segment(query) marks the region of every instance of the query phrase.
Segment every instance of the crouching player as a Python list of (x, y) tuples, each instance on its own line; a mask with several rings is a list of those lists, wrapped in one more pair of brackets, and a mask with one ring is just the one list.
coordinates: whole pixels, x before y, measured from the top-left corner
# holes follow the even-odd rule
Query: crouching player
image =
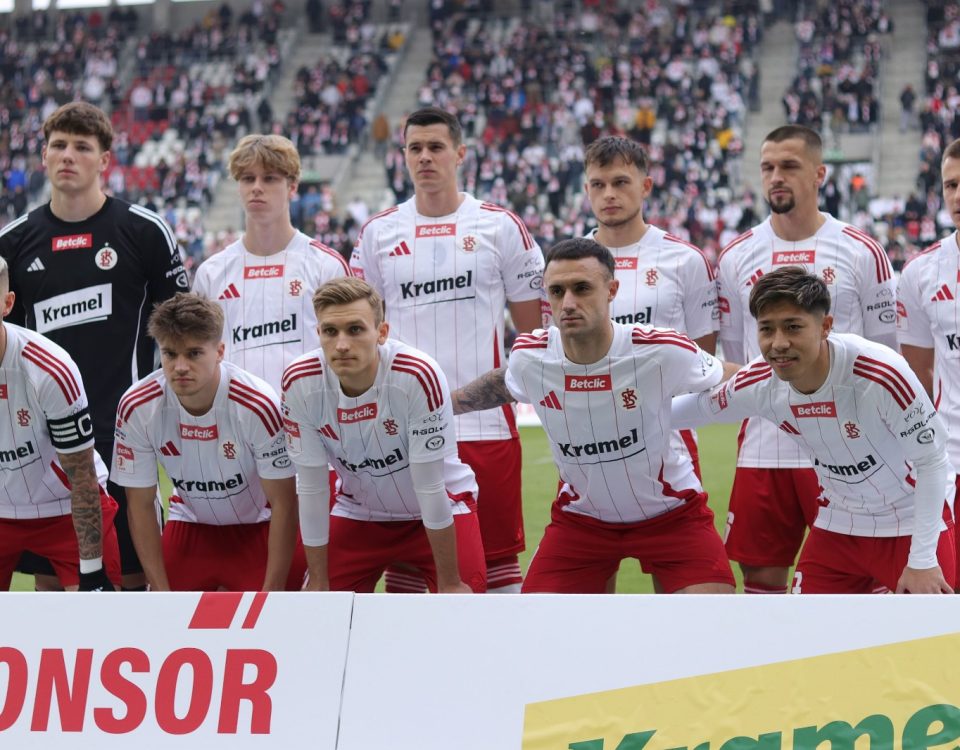
[(736, 421), (755, 416), (766, 417), (810, 452), (821, 487), (818, 516), (802, 549), (793, 584), (793, 593), (868, 593), (872, 592), (951, 593), (955, 574), (952, 515), (954, 477), (946, 453), (946, 429), (924, 389), (904, 359), (892, 350), (853, 334), (831, 333), (830, 294), (823, 280), (795, 266), (765, 274), (753, 287), (748, 306), (756, 321), (761, 357), (746, 365), (729, 382), (702, 393), (682, 396), (673, 400), (673, 424), (685, 428), (712, 421)]
[[(5, 417), (0, 423), (0, 591), (9, 590), (15, 564), (26, 550), (48, 558), (63, 588), (87, 591), (113, 591), (120, 582), (120, 559), (113, 519), (118, 506), (103, 488), (107, 478), (106, 468), (94, 450), (94, 438), (86, 394), (76, 364), (62, 348), (40, 334), (0, 320), (0, 393)], [(0, 258), (0, 302), (3, 318), (10, 313), (16, 296), (9, 289), (9, 274), (6, 262)]]
[[(283, 405), (290, 457), (297, 466), (301, 529), (309, 570), (308, 589), (372, 592), (388, 564), (405, 564), (421, 572), (431, 591), (445, 593), (485, 592), (486, 568), (475, 507), (477, 486), (472, 470), (458, 459), (447, 380), (435, 361), (418, 350), (388, 338), (382, 299), (370, 285), (355, 277), (327, 281), (314, 294), (321, 348), (291, 362), (282, 380)], [(335, 504), (330, 509), (327, 463), (339, 474)]]
[[(157, 306), (149, 319), (148, 332), (158, 342), (163, 368), (134, 384), (124, 395), (118, 406), (112, 476), (116, 483), (126, 487), (132, 536), (152, 590), (269, 590), (299, 589), (304, 565), (291, 570), (297, 527), (295, 471), (287, 455), (278, 398), (268, 383), (223, 360), (223, 312), (217, 304), (193, 294), (181, 293)], [(154, 505), (158, 479), (158, 460), (173, 483), (168, 523), (161, 534)]]

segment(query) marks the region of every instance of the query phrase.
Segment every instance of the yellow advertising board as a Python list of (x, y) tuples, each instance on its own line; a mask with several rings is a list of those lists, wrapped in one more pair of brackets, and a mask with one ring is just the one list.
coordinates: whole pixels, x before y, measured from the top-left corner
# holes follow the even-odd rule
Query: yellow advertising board
[(528, 704), (524, 715), (523, 750), (898, 750), (921, 750), (940, 747), (951, 750), (960, 746), (960, 633), (952, 634), (669, 681)]

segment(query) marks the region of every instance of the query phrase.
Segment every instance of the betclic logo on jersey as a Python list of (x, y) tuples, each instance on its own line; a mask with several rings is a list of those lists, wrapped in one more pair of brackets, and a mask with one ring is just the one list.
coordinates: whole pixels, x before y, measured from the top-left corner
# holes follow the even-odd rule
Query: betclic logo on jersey
[(567, 375), (565, 378), (565, 391), (571, 392), (608, 391), (612, 391), (612, 379), (610, 374), (604, 374), (602, 375), (591, 375), (583, 376)]
[(817, 402), (808, 404), (797, 404), (791, 405), (791, 410), (796, 418), (836, 418), (837, 414), (835, 402)]
[(244, 279), (249, 280), (266, 279), (279, 278), (283, 276), (284, 270), (284, 264), (277, 265), (251, 266), (244, 267)]
[(78, 249), (88, 249), (93, 247), (93, 238), (91, 233), (81, 234), (62, 236), (52, 238), (52, 248), (53, 252), (57, 252)]
[(813, 264), (815, 261), (815, 250), (796, 250), (794, 251), (778, 251), (773, 253), (772, 260), (772, 265), (792, 265)]
[(216, 424), (208, 426), (186, 425), (180, 423), (180, 435), (181, 439), (189, 440), (210, 441), (218, 439), (218, 429)]
[(378, 413), (378, 408), (376, 403), (369, 403), (350, 409), (337, 409), (337, 421), (341, 424), (350, 424), (362, 421), (375, 419)]
[(415, 237), (419, 238), (442, 237), (451, 237), (456, 235), (456, 223), (446, 223), (445, 224), (425, 225), (417, 225)]
[(628, 257), (624, 258), (618, 257), (615, 260), (615, 269), (618, 271), (637, 270), (638, 266), (638, 259)]

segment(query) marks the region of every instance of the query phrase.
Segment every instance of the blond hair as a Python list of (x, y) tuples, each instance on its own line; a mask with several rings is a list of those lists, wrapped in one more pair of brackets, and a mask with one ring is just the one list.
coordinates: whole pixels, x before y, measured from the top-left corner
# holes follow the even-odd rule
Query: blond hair
[(231, 176), (237, 181), (245, 171), (259, 165), (264, 171), (278, 173), (282, 175), (291, 182), (299, 182), (301, 171), (301, 161), (295, 145), (287, 138), (279, 135), (269, 135), (251, 134), (242, 138), (229, 156), (228, 165)]

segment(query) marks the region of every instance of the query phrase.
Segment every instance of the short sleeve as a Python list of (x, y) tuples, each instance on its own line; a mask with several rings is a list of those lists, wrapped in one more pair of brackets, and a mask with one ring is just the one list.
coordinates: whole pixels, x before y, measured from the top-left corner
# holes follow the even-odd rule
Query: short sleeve
[(904, 269), (900, 279), (897, 291), (897, 337), (900, 344), (932, 349), (935, 345), (931, 323), (920, 289), (920, 264), (915, 262), (907, 265)]

